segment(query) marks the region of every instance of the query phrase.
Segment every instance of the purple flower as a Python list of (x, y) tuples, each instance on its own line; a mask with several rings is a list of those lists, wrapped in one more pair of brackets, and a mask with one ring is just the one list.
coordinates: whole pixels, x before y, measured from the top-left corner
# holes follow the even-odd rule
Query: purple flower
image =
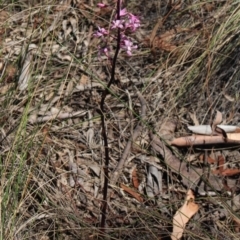
[(106, 46), (102, 47), (98, 47), (98, 56), (99, 60), (102, 60), (104, 55), (105, 56), (107, 56), (105, 57), (110, 58), (110, 52), (108, 47)]
[[(140, 22), (139, 17), (136, 16), (131, 13), (127, 12), (126, 8), (121, 9), (121, 7), (120, 8), (120, 10), (119, 15), (116, 14), (111, 23), (110, 30), (108, 30), (105, 28), (98, 27), (98, 29), (93, 35), (94, 37), (101, 38), (101, 42), (99, 48), (99, 55), (106, 56), (109, 58), (112, 53), (112, 48), (108, 47), (112, 44), (113, 40), (118, 39), (117, 42), (120, 39), (116, 38), (116, 33), (117, 32), (112, 29), (118, 29), (121, 35), (120, 44), (121, 49), (123, 49), (130, 57), (132, 54), (133, 49), (137, 49), (137, 45), (134, 45), (130, 38), (129, 38), (124, 34), (128, 34), (132, 32), (135, 32), (138, 27), (140, 26)], [(100, 8), (110, 7), (109, 6), (109, 5), (100, 2), (96, 5)], [(120, 7), (121, 6), (122, 0), (118, 0), (116, 1), (120, 1)]]
[(106, 46), (103, 50), (103, 53), (107, 56), (109, 56), (109, 50)]
[(126, 8), (122, 9), (120, 11), (120, 16), (124, 16), (128, 14), (127, 10), (126, 9)]
[(123, 25), (124, 21), (122, 20), (113, 20), (112, 25), (111, 29), (112, 27), (112, 29), (117, 28), (123, 29), (124, 26)]
[(98, 32), (97, 30), (94, 34), (95, 37), (101, 37), (105, 35), (108, 35), (108, 31), (104, 28), (98, 27)]
[(124, 39), (122, 44), (121, 47), (126, 50), (128, 55), (130, 56), (132, 55), (132, 51), (133, 49), (137, 49), (137, 46), (132, 44), (134, 43), (133, 42), (127, 39)]
[(107, 4), (102, 3), (98, 3), (97, 5), (99, 8), (103, 8), (107, 7)]
[(130, 28), (132, 31), (136, 31), (136, 30), (140, 25), (140, 21), (138, 17), (130, 13), (129, 12), (128, 18), (129, 16), (129, 19), (127, 23), (126, 22), (126, 27)]

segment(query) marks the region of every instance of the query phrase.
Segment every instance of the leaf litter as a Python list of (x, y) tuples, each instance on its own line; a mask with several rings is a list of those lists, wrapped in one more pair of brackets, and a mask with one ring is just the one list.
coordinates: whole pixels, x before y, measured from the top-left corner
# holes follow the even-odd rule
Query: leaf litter
[[(121, 239), (163, 239), (168, 235), (180, 239), (174, 228), (176, 220), (183, 235), (191, 239), (201, 238), (218, 239), (223, 235), (238, 238), (239, 231), (233, 229), (228, 219), (239, 224), (237, 214), (239, 210), (239, 153), (238, 149), (239, 101), (237, 91), (239, 87), (239, 52), (238, 29), (233, 27), (239, 25), (239, 8), (235, 1), (227, 1), (189, 4), (179, 1), (143, 2), (130, 1), (128, 5), (142, 17), (142, 30), (134, 36), (139, 43), (138, 53), (130, 59), (123, 55), (119, 56), (116, 82), (112, 87), (113, 94), (107, 97), (106, 103), (109, 113), (106, 117), (111, 159), (109, 170), (112, 182), (109, 186), (111, 192), (107, 220), (109, 237)], [(112, 13), (110, 9), (99, 11), (95, 6), (97, 2), (71, 1), (45, 1), (36, 4), (33, 9), (28, 6), (3, 5), (5, 10), (0, 12), (0, 42), (2, 49), (0, 64), (1, 77), (0, 88), (2, 106), (0, 119), (1, 127), (1, 159), (5, 159), (5, 173), (10, 173), (12, 168), (21, 169), (19, 176), (27, 176), (18, 197), (16, 212), (9, 212), (8, 216), (17, 216), (18, 222), (9, 217), (3, 224), (5, 238), (14, 239), (31, 238), (37, 234), (39, 238), (86, 239), (97, 239), (103, 183), (103, 150), (100, 119), (97, 111), (103, 90), (109, 76), (110, 67), (107, 58), (100, 62), (96, 55), (96, 42), (91, 36), (98, 24), (108, 25), (104, 18)], [(190, 145), (176, 148), (173, 144), (174, 139), (183, 138)], [(190, 135), (189, 129), (195, 131), (204, 148), (192, 145), (197, 138)], [(219, 110), (215, 122), (211, 123), (215, 109)], [(10, 184), (2, 174), (1, 184)], [(8, 230), (12, 227), (16, 229), (15, 234)], [(223, 144), (220, 149), (215, 142)], [(120, 158), (123, 162), (118, 169)], [(27, 160), (21, 165), (21, 159)], [(114, 172), (119, 174), (112, 178)], [(212, 144), (204, 144), (209, 140)]]

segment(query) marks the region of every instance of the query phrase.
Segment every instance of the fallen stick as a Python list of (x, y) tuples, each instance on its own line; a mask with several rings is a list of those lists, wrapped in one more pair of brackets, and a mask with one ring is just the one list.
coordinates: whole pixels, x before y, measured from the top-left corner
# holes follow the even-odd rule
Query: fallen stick
[(218, 135), (214, 136), (202, 135), (195, 135), (177, 138), (173, 139), (171, 143), (170, 144), (175, 146), (184, 147), (200, 145), (204, 145), (223, 144), (240, 144), (240, 133), (227, 133), (227, 138), (222, 137), (224, 136)]

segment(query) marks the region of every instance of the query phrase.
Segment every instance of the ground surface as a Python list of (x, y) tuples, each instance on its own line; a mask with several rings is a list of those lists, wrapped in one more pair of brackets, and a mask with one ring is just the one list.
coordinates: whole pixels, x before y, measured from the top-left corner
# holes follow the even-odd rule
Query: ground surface
[[(190, 221), (184, 232), (184, 239), (239, 239), (239, 223), (238, 212), (240, 208), (239, 195), (239, 147), (202, 150), (198, 148), (178, 148), (169, 146), (169, 141), (175, 137), (190, 135), (187, 125), (211, 124), (217, 110), (222, 113), (224, 124), (238, 125), (240, 113), (239, 100), (240, 78), (240, 6), (239, 1), (140, 1), (130, 0), (125, 2), (127, 9), (141, 18), (141, 29), (131, 36), (138, 47), (131, 58), (121, 51), (118, 58), (115, 80), (105, 101), (107, 129), (110, 153), (109, 171), (110, 175), (108, 210), (105, 233), (112, 239), (169, 239), (172, 229), (172, 219), (176, 211), (183, 203), (187, 189), (193, 188), (199, 210)], [(36, 1), (7, 1), (1, 2), (0, 22), (1, 70), (0, 93), (1, 165), (0, 169), (1, 239), (98, 239), (104, 178), (103, 167), (105, 163), (101, 123), (99, 110), (102, 93), (110, 77), (111, 66), (107, 58), (99, 60), (98, 53), (99, 40), (92, 36), (97, 26), (108, 27), (112, 10), (103, 11), (96, 7), (96, 1), (67, 0), (63, 1), (43, 0)], [(112, 184), (111, 179), (128, 143), (136, 132), (138, 136), (132, 143), (117, 182)]]

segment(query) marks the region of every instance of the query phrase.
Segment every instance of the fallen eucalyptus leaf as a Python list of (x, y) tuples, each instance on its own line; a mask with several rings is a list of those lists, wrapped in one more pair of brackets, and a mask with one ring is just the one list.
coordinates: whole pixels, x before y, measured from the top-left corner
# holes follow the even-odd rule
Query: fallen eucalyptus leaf
[(99, 166), (94, 164), (90, 165), (89, 166), (89, 167), (96, 175), (97, 176), (99, 177), (100, 176), (100, 172), (101, 170)]
[(155, 196), (162, 193), (162, 175), (160, 171), (154, 166), (153, 165), (149, 165), (148, 170), (147, 182), (146, 191), (148, 194), (149, 192), (151, 196)]
[(69, 179), (69, 183), (70, 187), (74, 187), (75, 185), (75, 181), (72, 175), (70, 173)]
[(39, 117), (36, 119), (35, 118), (30, 116), (31, 123), (37, 123), (41, 122), (50, 121), (57, 119), (63, 119), (76, 117), (83, 116), (88, 112), (86, 111), (79, 111), (75, 112), (70, 112), (72, 113), (64, 112), (60, 112), (57, 114), (53, 114), (50, 112), (48, 112), (45, 116)]
[(150, 172), (148, 172), (147, 177), (146, 192), (148, 197), (153, 198), (155, 195), (153, 189), (153, 178)]
[(214, 120), (212, 124), (212, 126), (216, 127), (216, 126), (222, 122), (222, 113), (217, 110), (216, 112), (217, 112)]
[(194, 201), (195, 198), (193, 194), (192, 190), (188, 190), (186, 199), (183, 205), (176, 213), (173, 218), (173, 230), (171, 235), (171, 239), (174, 240), (178, 240), (181, 238), (184, 231), (187, 223), (192, 216), (198, 211), (199, 207)]
[(140, 193), (139, 193), (127, 186), (123, 184), (120, 184), (120, 188), (121, 188), (126, 192), (137, 200), (137, 201), (142, 202), (144, 201)]
[(217, 112), (214, 120), (211, 124), (212, 134), (215, 135), (220, 135), (224, 137), (226, 139), (227, 137), (226, 132), (222, 129), (216, 126), (222, 122), (222, 113), (218, 111)]
[(18, 85), (20, 90), (22, 91), (26, 89), (28, 86), (29, 81), (31, 77), (31, 65), (33, 57), (32, 53), (28, 53), (26, 56), (22, 69), (21, 73), (19, 77)]
[(195, 125), (196, 126), (200, 125), (198, 120), (196, 116), (196, 115), (195, 111), (194, 113), (189, 112), (189, 115)]

